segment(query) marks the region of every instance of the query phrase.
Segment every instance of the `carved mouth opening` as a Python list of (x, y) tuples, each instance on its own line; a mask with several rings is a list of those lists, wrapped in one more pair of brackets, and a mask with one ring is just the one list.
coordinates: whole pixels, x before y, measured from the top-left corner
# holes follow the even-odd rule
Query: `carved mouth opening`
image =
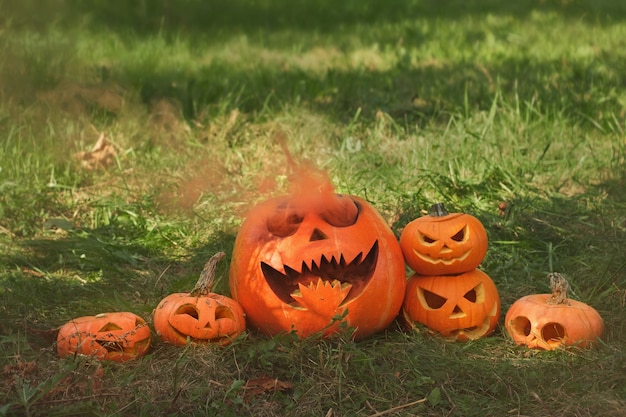
[(319, 260), (303, 261), (299, 269), (283, 264), (284, 273), (273, 268), (265, 262), (261, 262), (261, 269), (270, 289), (286, 304), (294, 305), (298, 304), (291, 295), (299, 289), (299, 283), (308, 286), (321, 280), (327, 282), (339, 281), (342, 287), (348, 283), (352, 286), (342, 305), (358, 296), (366, 287), (374, 273), (378, 259), (379, 247), (377, 240), (364, 257), (362, 251), (349, 262), (341, 254), (338, 259), (334, 256), (328, 258), (323, 254)]
[[(133, 337), (138, 329), (148, 325), (142, 320), (136, 320), (136, 326), (134, 330), (130, 330), (119, 335), (116, 335), (112, 333), (107, 333), (104, 338), (96, 336), (95, 341), (97, 343), (106, 350), (109, 356), (113, 356), (126, 354), (137, 355), (145, 346), (149, 345), (150, 341), (149, 338), (133, 342), (128, 337)], [(121, 327), (113, 323), (108, 323), (97, 332), (101, 333), (124, 330)], [(115, 338), (115, 340), (110, 339)]]
[(483, 336), (489, 332), (491, 325), (491, 319), (496, 316), (497, 312), (498, 305), (494, 304), (489, 314), (484, 318), (483, 322), (479, 325), (461, 329), (457, 329), (451, 332), (450, 336), (456, 339), (459, 335), (463, 335), (469, 339), (474, 340), (479, 338)]
[(471, 249), (467, 251), (460, 256), (455, 258), (446, 259), (442, 258), (433, 258), (426, 254), (421, 253), (417, 250), (413, 249), (414, 254), (426, 262), (432, 264), (442, 263), (448, 266), (456, 262), (462, 262), (467, 258), (471, 251)]

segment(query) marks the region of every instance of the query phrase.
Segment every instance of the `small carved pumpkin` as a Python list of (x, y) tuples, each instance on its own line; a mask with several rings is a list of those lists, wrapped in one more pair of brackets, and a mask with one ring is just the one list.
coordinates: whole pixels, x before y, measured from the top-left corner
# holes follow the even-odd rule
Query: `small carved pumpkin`
[(91, 356), (101, 359), (123, 362), (143, 356), (150, 348), (151, 334), (149, 326), (141, 317), (129, 312), (115, 312), (77, 318), (70, 321), (60, 328), (57, 337), (57, 353), (62, 357), (79, 354)]
[(430, 214), (416, 219), (406, 225), (400, 237), (400, 244), (407, 264), (415, 272), (422, 275), (447, 275), (463, 273), (477, 268), (484, 258), (487, 252), (488, 240), (485, 229), (478, 219), (468, 214), (460, 213), (448, 213), (442, 203), (432, 205)]
[(595, 309), (584, 303), (566, 298), (569, 285), (564, 277), (556, 272), (548, 275), (551, 284), (552, 294), (534, 294), (523, 297), (514, 302), (509, 309), (505, 317), (505, 328), (512, 339), (518, 344), (533, 348), (551, 350), (564, 346), (576, 346), (586, 348), (590, 347), (602, 336), (604, 329), (603, 321), (600, 315)]
[(414, 275), (409, 278), (403, 308), (403, 317), (409, 328), (417, 328), (416, 323), (421, 323), (431, 330), (452, 341), (474, 340), (489, 334), (496, 328), (500, 314), (500, 299), (496, 286), (488, 275), (479, 269), (457, 275), (444, 276), (424, 275)]
[(191, 293), (176, 293), (168, 295), (158, 305), (154, 311), (154, 326), (157, 333), (164, 341), (180, 346), (185, 345), (189, 342), (198, 343), (213, 343), (221, 345), (226, 345), (230, 343), (245, 330), (245, 317), (241, 306), (234, 300), (228, 297), (210, 292), (214, 281), (217, 263), (225, 256), (224, 252), (219, 252), (210, 259), (206, 264), (194, 289)]
[(311, 199), (303, 200), (287, 196), (269, 200), (259, 205), (250, 212), (240, 229), (236, 239), (230, 271), (230, 286), (232, 295), (244, 308), (250, 325), (270, 335), (292, 331), (302, 338), (318, 332), (325, 336), (338, 332), (340, 320), (354, 330), (354, 338), (359, 339), (384, 329), (393, 321), (401, 308), (405, 287), (405, 268), (401, 250), (390, 228), (374, 208), (358, 197), (332, 193), (316, 196), (312, 190)]

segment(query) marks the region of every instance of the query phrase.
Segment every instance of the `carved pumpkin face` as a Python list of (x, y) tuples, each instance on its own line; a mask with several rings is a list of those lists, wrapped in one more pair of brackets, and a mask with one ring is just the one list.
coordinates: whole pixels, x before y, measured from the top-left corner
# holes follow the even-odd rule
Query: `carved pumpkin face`
[(154, 326), (158, 334), (164, 341), (179, 346), (186, 345), (189, 341), (195, 343), (215, 343), (221, 345), (227, 345), (245, 330), (245, 320), (244, 313), (240, 305), (232, 299), (222, 295), (211, 293), (201, 296), (193, 296), (188, 293), (175, 293), (167, 296), (159, 303), (154, 312)]
[(505, 327), (508, 333), (517, 344), (522, 344), (530, 348), (538, 348), (548, 350), (552, 350), (562, 346), (576, 346), (588, 348), (602, 336), (604, 329), (603, 320), (597, 311), (588, 305), (575, 300), (568, 300), (566, 304), (548, 304), (551, 294), (535, 294), (523, 297), (516, 301), (509, 309), (505, 317)]
[(251, 325), (270, 335), (296, 330), (298, 336), (303, 337), (322, 331), (323, 336), (337, 332), (339, 323), (332, 319), (341, 316), (347, 325), (355, 329), (354, 338), (361, 338), (386, 328), (396, 316), (401, 306), (405, 287), (405, 270), (403, 257), (396, 238), (380, 215), (365, 201), (356, 197), (333, 194), (322, 203), (302, 204), (288, 196), (269, 200), (252, 210), (241, 227), (236, 239), (230, 271), (230, 287), (232, 296), (241, 304)]
[(61, 357), (79, 354), (97, 357), (99, 359), (103, 359), (122, 362), (142, 356), (149, 350), (151, 337), (150, 328), (142, 318), (130, 312), (115, 312), (82, 317), (71, 320), (60, 328), (57, 338), (57, 351)]
[(421, 275), (445, 275), (456, 274), (470, 271), (478, 267), (486, 255), (488, 242), (486, 231), (480, 221), (469, 214), (457, 213), (448, 214), (442, 205), (434, 205), (430, 214), (414, 220), (405, 227), (400, 238), (400, 243), (406, 262), (412, 270)]
[(487, 274), (479, 270), (474, 270), (460, 275), (442, 276), (424, 276), (415, 274), (409, 278), (403, 309), (403, 316), (409, 327), (414, 327), (418, 322), (446, 338), (453, 341), (474, 340), (491, 333), (497, 325), (500, 314), (500, 299), (495, 285)]

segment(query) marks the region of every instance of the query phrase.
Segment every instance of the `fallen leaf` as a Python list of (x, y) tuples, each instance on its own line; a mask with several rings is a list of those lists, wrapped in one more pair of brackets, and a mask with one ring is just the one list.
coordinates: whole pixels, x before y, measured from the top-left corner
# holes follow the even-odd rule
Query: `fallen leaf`
[(47, 342), (51, 344), (55, 342), (57, 338), (59, 328), (45, 329), (38, 329), (29, 327), (27, 330), (29, 334), (36, 336)]
[(67, 398), (72, 397), (88, 395), (93, 395), (101, 391), (103, 387), (104, 369), (100, 363), (87, 362), (82, 364), (63, 378), (47, 393), (46, 398), (52, 398), (59, 395)]
[(508, 208), (508, 206), (507, 202), (501, 202), (498, 206), (498, 214), (499, 216), (503, 216), (505, 215)]
[(16, 362), (17, 363), (5, 365), (2, 372), (5, 376), (8, 375), (13, 375), (17, 374), (23, 377), (27, 374), (32, 373), (36, 368), (36, 363), (33, 361), (24, 361), (18, 358)]
[(29, 275), (35, 277), (42, 278), (40, 277), (45, 277), (45, 274), (39, 271), (34, 270), (27, 267), (21, 267), (22, 271), (24, 274)]
[(246, 390), (246, 396), (254, 396), (270, 392), (285, 391), (289, 390), (293, 388), (293, 384), (289, 382), (278, 380), (280, 379), (263, 376), (258, 378), (248, 380), (243, 388)]
[(113, 163), (117, 153), (114, 147), (106, 138), (105, 134), (101, 133), (98, 140), (90, 152), (80, 152), (76, 153), (76, 157), (80, 160), (81, 165), (88, 170), (94, 170), (100, 168), (105, 168)]

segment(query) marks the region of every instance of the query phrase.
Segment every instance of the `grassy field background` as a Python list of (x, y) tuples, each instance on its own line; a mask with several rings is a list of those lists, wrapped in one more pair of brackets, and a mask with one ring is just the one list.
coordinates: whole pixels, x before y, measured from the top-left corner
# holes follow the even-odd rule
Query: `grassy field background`
[[(127, 1), (0, 0), (0, 377), (0, 416), (120, 415), (321, 416), (622, 416), (626, 414), (626, 135), (626, 4), (618, 0), (428, 1), (233, 0), (225, 2), (187, 0)], [(382, 333), (355, 344), (342, 337), (321, 341), (281, 336), (272, 339), (250, 332), (228, 347), (171, 347), (154, 338), (149, 357), (123, 365), (57, 358), (54, 342), (55, 329), (73, 317), (126, 309), (149, 319), (156, 304), (170, 292), (191, 290), (206, 260), (219, 250), (230, 256), (238, 228), (251, 205), (289, 190), (289, 165), (277, 137), (285, 136), (292, 155), (327, 172), (339, 192), (363, 196), (377, 208), (396, 233), (435, 202), (444, 201), (449, 210), (469, 212), (483, 221), (491, 243), (481, 268), (497, 283), (504, 311), (521, 295), (549, 292), (547, 273), (557, 271), (569, 276), (574, 298), (594, 306), (604, 318), (606, 330), (602, 345), (590, 350), (531, 351), (514, 345), (501, 328), (489, 337), (469, 343), (448, 343), (420, 332), (406, 333), (396, 323)], [(102, 136), (116, 149), (107, 166), (89, 170), (77, 155), (89, 151)], [(216, 291), (228, 294), (228, 261), (219, 266)], [(264, 379), (284, 381), (284, 389), (245, 389)]]

